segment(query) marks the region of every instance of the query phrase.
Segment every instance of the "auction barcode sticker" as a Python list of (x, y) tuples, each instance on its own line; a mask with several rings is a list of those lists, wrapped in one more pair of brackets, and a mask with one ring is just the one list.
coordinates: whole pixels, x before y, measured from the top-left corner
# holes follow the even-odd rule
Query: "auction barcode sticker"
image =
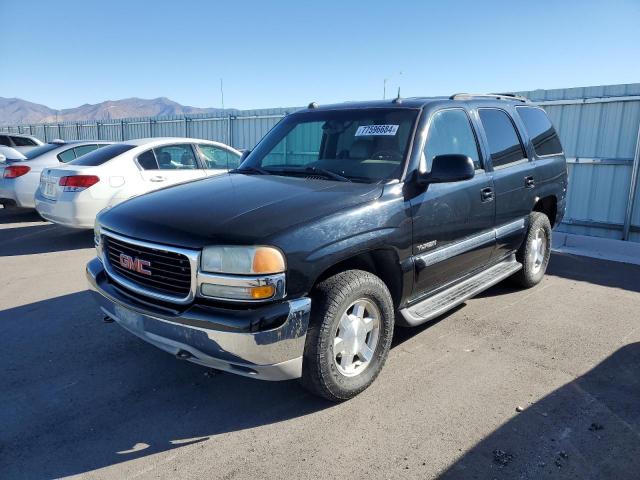
[(359, 126), (354, 136), (392, 136), (396, 135), (399, 125), (367, 125), (367, 126)]

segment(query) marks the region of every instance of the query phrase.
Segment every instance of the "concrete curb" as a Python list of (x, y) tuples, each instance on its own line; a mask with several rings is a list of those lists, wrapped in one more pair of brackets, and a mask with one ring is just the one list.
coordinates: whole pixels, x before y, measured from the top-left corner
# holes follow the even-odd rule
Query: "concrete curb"
[(552, 250), (555, 252), (565, 253), (618, 262), (640, 265), (640, 243), (613, 239), (589, 236), (572, 234), (561, 232), (553, 232)]

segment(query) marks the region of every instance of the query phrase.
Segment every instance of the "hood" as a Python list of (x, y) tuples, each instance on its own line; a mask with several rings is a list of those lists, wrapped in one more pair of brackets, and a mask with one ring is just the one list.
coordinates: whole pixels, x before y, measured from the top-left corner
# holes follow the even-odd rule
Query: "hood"
[(376, 199), (382, 192), (381, 185), (269, 175), (250, 175), (233, 173), (218, 176), (167, 188), (134, 198), (101, 213), (98, 220), (103, 227), (130, 237), (164, 244), (198, 249), (211, 244), (254, 244), (266, 241), (270, 237), (317, 218)]

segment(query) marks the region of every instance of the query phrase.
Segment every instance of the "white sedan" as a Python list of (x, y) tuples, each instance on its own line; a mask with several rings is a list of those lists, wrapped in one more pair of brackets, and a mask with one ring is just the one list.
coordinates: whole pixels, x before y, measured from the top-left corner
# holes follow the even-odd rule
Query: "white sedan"
[(240, 152), (224, 144), (212, 141), (184, 138), (147, 138), (127, 141), (111, 145), (92, 152), (62, 167), (46, 169), (42, 172), (40, 184), (35, 197), (36, 209), (43, 218), (68, 227), (83, 229), (93, 228), (96, 215), (103, 209), (117, 204), (132, 197), (167, 186), (223, 173), (238, 166), (241, 156)]
[(83, 155), (113, 142), (91, 140), (66, 142), (62, 141), (56, 141), (39, 146), (21, 154), (25, 155), (21, 161), (11, 161), (8, 156), (4, 163), (0, 163), (0, 204), (7, 206), (15, 206), (23, 208), (35, 208), (34, 196), (40, 182), (40, 176), (43, 169), (62, 165)]

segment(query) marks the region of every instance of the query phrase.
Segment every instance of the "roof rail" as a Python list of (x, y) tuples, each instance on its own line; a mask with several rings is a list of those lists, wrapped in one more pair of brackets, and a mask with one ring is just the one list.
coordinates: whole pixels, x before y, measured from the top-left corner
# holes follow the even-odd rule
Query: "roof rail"
[(529, 101), (527, 98), (510, 93), (500, 93), (486, 94), (464, 93), (457, 93), (450, 96), (449, 99), (453, 100), (465, 98), (472, 98), (477, 97), (484, 98), (505, 99), (516, 100), (520, 101), (524, 103), (528, 103)]

